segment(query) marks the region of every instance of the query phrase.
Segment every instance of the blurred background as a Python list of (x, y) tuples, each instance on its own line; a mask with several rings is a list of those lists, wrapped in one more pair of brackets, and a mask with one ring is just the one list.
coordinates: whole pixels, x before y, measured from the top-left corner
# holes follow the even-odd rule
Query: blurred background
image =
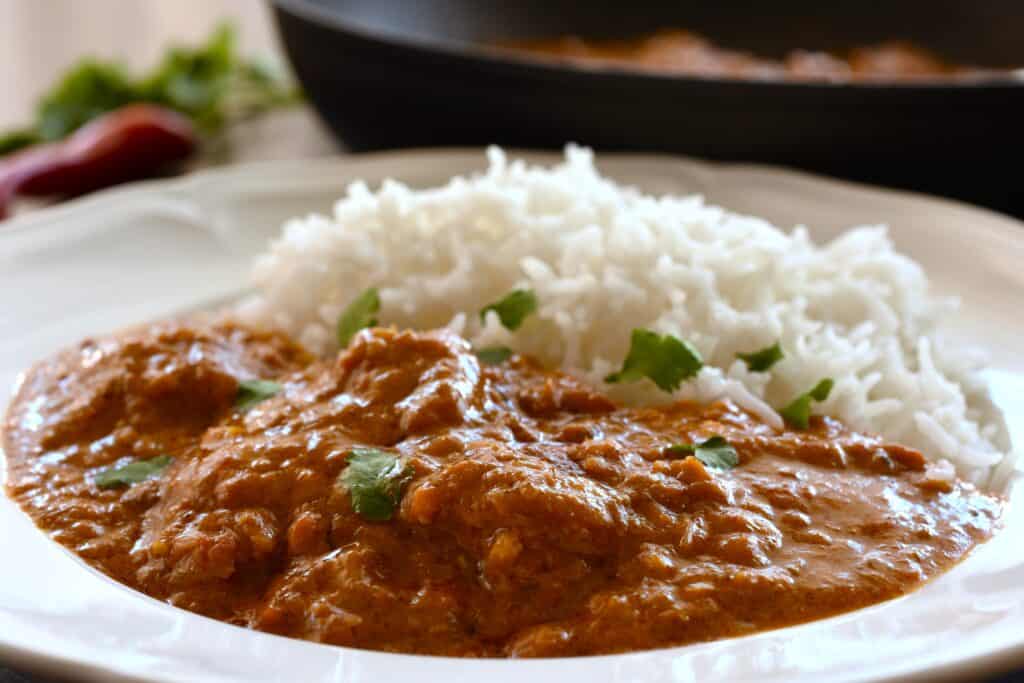
[[(154, 158), (138, 158), (138, 148), (106, 161), (105, 174), (81, 173), (5, 184), (0, 156), (0, 217), (6, 196), (29, 197), (15, 208), (35, 208), (55, 194), (81, 194), (96, 185), (223, 163), (318, 156), (404, 147), (477, 146), (491, 143), (556, 149), (572, 140), (599, 150), (682, 154), (713, 160), (777, 164), (875, 184), (955, 198), (1024, 216), (1024, 198), (1015, 169), (1024, 150), (1020, 127), (1024, 103), (1024, 4), (1017, 0), (904, 0), (888, 3), (736, 0), (701, 2), (519, 0), (511, 4), (470, 0), (181, 0), (154, 3), (129, 0), (0, 0), (0, 82), (6, 86), (0, 105), (0, 152), (64, 138), (100, 114), (139, 99), (186, 115), (195, 135)], [(667, 29), (689, 29), (696, 34), (634, 46), (649, 62), (611, 65), (592, 58), (606, 41), (656, 36)], [(286, 92), (289, 69), (306, 95), (301, 101)], [(882, 77), (844, 73), (865, 63), (883, 72)], [(215, 32), (225, 22), (234, 30), (229, 43)], [(686, 68), (663, 68), (659, 60), (688, 62)], [(548, 54), (525, 51), (547, 42)], [(739, 50), (741, 55), (718, 52), (716, 45)], [(934, 68), (936, 77), (912, 73)]]
[[(32, 119), (37, 101), (66, 71), (86, 57), (123, 62), (132, 71), (144, 71), (158, 62), (171, 44), (198, 45), (205, 41), (220, 23), (228, 20), (236, 29), (240, 52), (285, 63), (269, 6), (260, 0), (175, 0), (168, 2), (125, 0), (0, 0), (0, 81), (6, 94), (0, 100), (0, 131), (14, 130)], [(335, 154), (338, 148), (309, 109), (289, 110), (238, 133), (240, 139), (234, 150), (239, 161)]]

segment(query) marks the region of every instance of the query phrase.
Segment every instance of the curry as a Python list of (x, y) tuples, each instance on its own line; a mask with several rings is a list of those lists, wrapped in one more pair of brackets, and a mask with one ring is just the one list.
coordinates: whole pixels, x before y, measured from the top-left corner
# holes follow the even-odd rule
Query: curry
[(904, 41), (892, 41), (852, 49), (843, 54), (809, 50), (792, 50), (781, 59), (772, 59), (718, 46), (699, 34), (683, 30), (663, 30), (648, 36), (626, 40), (590, 40), (574, 36), (507, 43), (501, 46), (527, 55), (581, 66), (625, 69), (674, 75), (692, 75), (708, 77), (825, 81), (865, 81), (931, 79), (985, 74), (985, 70), (948, 63), (928, 50)]
[[(230, 322), (173, 321), (77, 345), (29, 370), (7, 414), (4, 432), (9, 494), (47, 534), (111, 578), (172, 605), (238, 625), (318, 642), (396, 652), (460, 656), (523, 657), (583, 655), (673, 646), (742, 635), (828, 617), (906, 594), (961, 560), (999, 525), (1002, 502), (969, 484), (937, 476), (920, 453), (815, 415), (805, 430), (774, 430), (729, 402), (624, 408), (579, 381), (518, 356), (481, 361), (465, 340), (447, 331), (362, 330), (336, 358), (318, 360), (282, 334), (252, 332)], [(698, 457), (714, 440), (733, 460)]]

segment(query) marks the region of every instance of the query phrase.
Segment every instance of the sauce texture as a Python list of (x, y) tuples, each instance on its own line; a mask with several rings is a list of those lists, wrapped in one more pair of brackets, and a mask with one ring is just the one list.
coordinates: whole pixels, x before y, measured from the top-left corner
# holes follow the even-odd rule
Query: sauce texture
[[(808, 430), (776, 432), (730, 403), (624, 408), (576, 380), (515, 356), (500, 365), (482, 365), (466, 341), (448, 332), (362, 331), (336, 359), (316, 360), (283, 335), (253, 333), (232, 324), (168, 323), (76, 346), (30, 369), (5, 419), (4, 442), (9, 468), (8, 494), (54, 539), (112, 578), (173, 605), (239, 625), (318, 642), (388, 651), (461, 656), (529, 657), (583, 655), (664, 647), (737, 636), (827, 617), (906, 594), (959, 561), (997, 528), (1002, 503), (968, 484), (932, 477), (921, 453), (849, 430), (830, 418), (814, 417)], [(399, 456), (411, 475), (392, 519), (374, 523), (358, 516), (340, 479), (353, 448), (371, 447)], [(95, 474), (117, 462), (170, 454), (173, 463), (156, 478), (122, 488), (99, 489)], [(721, 434), (736, 448), (740, 463), (732, 470), (714, 469), (666, 447), (700, 441)], [(283, 390), (244, 412), (234, 407), (239, 380), (275, 379)]]

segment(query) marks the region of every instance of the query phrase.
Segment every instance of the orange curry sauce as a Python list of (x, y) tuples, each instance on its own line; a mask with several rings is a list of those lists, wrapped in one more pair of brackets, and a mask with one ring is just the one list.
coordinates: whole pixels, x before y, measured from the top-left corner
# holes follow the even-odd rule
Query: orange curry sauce
[(649, 36), (628, 40), (590, 40), (572, 36), (550, 39), (504, 43), (498, 46), (543, 59), (555, 60), (586, 67), (611, 68), (676, 75), (773, 80), (852, 81), (931, 79), (983, 74), (983, 70), (948, 64), (932, 53), (907, 42), (894, 41), (853, 49), (843, 56), (821, 51), (793, 50), (781, 59), (764, 58), (747, 52), (719, 47), (699, 34), (681, 30), (663, 30)]
[[(247, 627), (319, 642), (389, 651), (462, 656), (530, 657), (598, 654), (678, 645), (746, 634), (826, 617), (905, 594), (955, 564), (997, 528), (1002, 502), (965, 483), (932, 480), (920, 452), (851, 431), (829, 418), (813, 418), (810, 430), (776, 432), (730, 403), (626, 409), (573, 379), (516, 356), (498, 365), (481, 365), (465, 340), (446, 332), (363, 331), (337, 359), (316, 360), (281, 334), (257, 334), (231, 324), (169, 322), (114, 337), (86, 341), (31, 368), (7, 414), (4, 437), (9, 470), (8, 493), (50, 536), (117, 581), (182, 608)], [(392, 519), (374, 523), (357, 515), (339, 478), (357, 446), (373, 447), (401, 457), (411, 476)], [(94, 476), (118, 460), (173, 455), (173, 463), (157, 478), (116, 489), (99, 489)], [(665, 447), (717, 435), (727, 437), (741, 459), (733, 470), (713, 469)], [(239, 379), (276, 379), (284, 390), (245, 412), (233, 408)]]

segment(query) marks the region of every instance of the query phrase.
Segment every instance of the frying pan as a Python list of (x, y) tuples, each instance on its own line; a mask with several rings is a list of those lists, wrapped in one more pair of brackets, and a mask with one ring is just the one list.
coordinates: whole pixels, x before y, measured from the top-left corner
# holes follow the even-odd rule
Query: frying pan
[(534, 0), (491, 2), (480, 0), (274, 0), (275, 17), (288, 55), (314, 106), (341, 140), (354, 151), (399, 147), (498, 144), (525, 147), (560, 147), (570, 140), (605, 150), (673, 152), (719, 160), (783, 164), (849, 178), (948, 195), (1023, 214), (1024, 75), (992, 79), (904, 83), (816, 83), (689, 77), (577, 67), (511, 55), (488, 47), (498, 42), (575, 34), (591, 38), (631, 38), (672, 26), (697, 31), (724, 46), (777, 57), (795, 48), (841, 50), (891, 39), (907, 39), (957, 63), (990, 67), (1024, 67), (1024, 3), (1017, 0), (920, 0), (882, 3), (808, 0), (685, 2)]

